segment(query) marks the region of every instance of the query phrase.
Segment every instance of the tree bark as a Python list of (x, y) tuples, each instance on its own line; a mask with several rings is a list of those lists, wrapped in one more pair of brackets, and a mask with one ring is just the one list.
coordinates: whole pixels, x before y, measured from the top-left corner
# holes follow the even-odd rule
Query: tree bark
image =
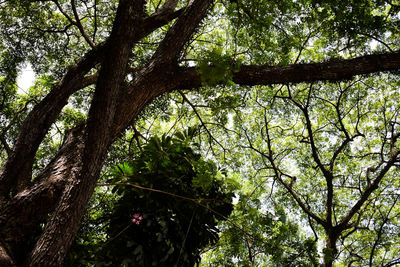
[(332, 267), (336, 256), (338, 251), (336, 246), (337, 238), (338, 238), (340, 234), (335, 231), (336, 230), (330, 229), (327, 232), (326, 247), (325, 245), (324, 254), (324, 267)]
[[(321, 63), (295, 64), (284, 67), (264, 65), (241, 65), (239, 72), (232, 71), (232, 81), (236, 84), (245, 86), (283, 84), (293, 84), (306, 82), (329, 81), (338, 81), (350, 79), (357, 75), (370, 74), (378, 72), (392, 71), (396, 71), (400, 69), (400, 51), (395, 52), (362, 56), (356, 58), (340, 60), (334, 60)], [(182, 88), (199, 88), (202, 84), (201, 76), (196, 72), (196, 67), (181, 67), (177, 76), (186, 76), (185, 83), (182, 83)]]
[[(31, 171), (35, 156), (37, 150), (44, 137), (62, 109), (67, 103), (68, 99), (72, 94), (88, 85), (84, 75), (88, 73), (97, 64), (103, 61), (104, 55), (108, 48), (108, 41), (105, 41), (86, 53), (75, 65), (71, 66), (59, 83), (53, 87), (51, 91), (28, 115), (22, 124), (13, 149), (9, 155), (5, 163), (0, 170), (0, 205), (18, 192), (22, 190), (30, 184), (31, 178)], [(160, 27), (168, 23), (183, 13), (183, 9), (175, 12), (165, 12), (147, 17), (140, 25), (135, 25), (136, 33), (132, 42), (138, 41)]]
[(21, 191), (30, 184), (31, 177), (31, 171), (37, 149), (53, 123), (62, 109), (67, 103), (69, 96), (78, 90), (83, 87), (84, 76), (92, 67), (102, 59), (104, 51), (105, 43), (89, 52), (73, 66), (68, 70), (64, 77), (39, 104), (35, 106), (25, 119), (19, 131), (13, 150), (0, 170), (0, 204), (11, 196), (10, 191), (14, 193)]
[[(143, 1), (136, 1), (137, 6), (133, 9), (129, 8), (134, 2), (120, 1), (119, 10), (125, 10), (126, 17), (117, 22), (117, 16), (113, 32), (118, 32), (109, 41), (111, 49), (103, 63), (102, 72), (98, 77), (96, 92), (91, 108), (87, 125), (86, 136), (81, 135), (75, 139), (85, 139), (83, 146), (84, 152), (78, 155), (70, 154), (75, 159), (80, 159), (84, 162), (79, 172), (69, 173), (56, 169), (58, 176), (63, 178), (52, 184), (49, 177), (35, 180), (44, 180), (42, 184), (18, 194), (2, 208), (2, 212), (4, 216), (1, 240), (7, 241), (5, 246), (1, 247), (1, 259), (10, 263), (16, 254), (24, 254), (16, 248), (20, 245), (19, 238), (13, 238), (8, 229), (19, 229), (22, 239), (32, 233), (31, 229), (25, 227), (29, 219), (29, 213), (25, 212), (20, 219), (22, 228), (10, 222), (13, 217), (10, 211), (16, 207), (21, 207), (26, 204), (32, 199), (36, 199), (31, 213), (36, 212), (38, 219), (32, 218), (31, 224), (36, 227), (43, 217), (53, 210), (54, 206), (42, 205), (44, 211), (38, 211), (41, 199), (45, 203), (58, 203), (56, 210), (48, 221), (44, 230), (25, 264), (29, 266), (56, 266), (61, 265), (62, 261), (76, 231), (94, 187), (108, 148), (112, 141), (119, 131), (125, 128), (130, 120), (124, 113), (118, 113), (120, 119), (125, 125), (113, 124), (118, 97), (125, 95), (119, 89), (124, 79), (131, 49), (135, 36), (135, 31), (127, 31), (126, 25), (132, 25), (132, 29), (138, 29), (136, 33), (141, 37), (145, 34), (141, 25), (153, 30), (182, 13), (182, 11), (149, 17), (142, 23), (133, 19), (132, 10), (140, 10), (137, 5), (143, 5)], [(139, 82), (135, 91), (131, 96), (131, 102), (125, 101), (125, 107), (129, 106), (129, 115), (134, 117), (155, 97), (165, 91), (165, 87), (160, 83), (151, 90)], [(183, 23), (189, 31), (180, 38), (181, 46), (190, 38), (191, 31), (197, 26), (198, 20), (191, 24)], [(172, 54), (164, 51), (153, 61), (152, 66), (159, 65), (156, 69), (160, 70), (163, 63), (168, 62), (164, 58)], [(160, 77), (155, 72), (155, 68), (146, 68), (147, 75), (139, 76), (139, 81), (151, 85), (145, 78), (151, 72), (156, 77)], [(193, 14), (197, 5), (203, 1), (194, 1), (195, 5), (189, 10)], [(66, 169), (74, 165), (69, 162), (64, 162)], [(46, 126), (41, 126), (42, 135), (47, 131)], [(26, 200), (19, 199), (21, 194), (30, 198)], [(53, 185), (59, 190), (44, 189)], [(34, 123), (26, 123), (25, 126), (35, 127)], [(36, 141), (44, 138), (36, 134)], [(199, 21), (204, 14), (196, 15)], [(50, 105), (49, 101), (44, 101), (43, 105)], [(38, 107), (41, 113), (47, 109)], [(29, 118), (25, 121), (32, 122), (35, 120)], [(18, 165), (18, 161), (14, 161), (14, 167)], [(56, 158), (61, 159), (67, 155), (63, 155)], [(2, 181), (7, 184), (11, 179)], [(186, 14), (186, 19), (193, 19)], [(46, 113), (42, 113), (44, 117), (48, 118)], [(61, 103), (67, 100), (63, 97)], [(3, 166), (9, 168), (12, 164)], [(10, 176), (4, 175), (3, 177), (10, 178)], [(208, 6), (203, 9), (205, 13)], [(162, 81), (166, 81), (165, 75)], [(35, 151), (34, 147), (29, 151)], [(67, 99), (69, 94), (65, 93)], [(205, 4), (210, 5), (210, 1)], [(59, 196), (61, 190), (61, 200)]]
[(82, 161), (82, 168), (76, 179), (67, 185), (54, 212), (26, 262), (26, 266), (61, 266), (76, 233), (90, 197), (94, 189), (109, 147), (112, 141), (112, 127), (121, 86), (124, 79), (133, 44), (134, 37), (137, 33), (134, 26), (142, 23), (144, 15), (144, 0), (120, 0), (113, 28), (109, 42), (110, 48), (103, 61), (89, 115), (85, 133), (85, 143)]
[[(38, 178), (39, 182), (34, 186), (19, 193), (0, 210), (0, 236), (1, 244), (0, 263), (5, 261), (7, 258), (14, 259), (20, 265), (32, 247), (31, 242), (37, 238), (37, 234), (32, 234), (41, 223), (45, 223), (48, 215), (56, 208), (57, 200), (61, 195), (66, 184), (74, 180), (81, 168), (81, 155), (83, 147), (83, 126), (80, 126), (68, 132), (62, 146), (57, 155), (42, 172)], [(4, 264), (0, 266), (9, 266)]]

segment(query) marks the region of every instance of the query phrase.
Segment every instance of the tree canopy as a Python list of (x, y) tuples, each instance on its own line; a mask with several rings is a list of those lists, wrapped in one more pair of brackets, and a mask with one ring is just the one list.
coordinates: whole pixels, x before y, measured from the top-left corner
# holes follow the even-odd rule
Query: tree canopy
[[(202, 254), (202, 265), (283, 265), (287, 266), (346, 265), (392, 266), (399, 263), (399, 136), (400, 3), (395, 0), (322, 1), (316, 0), (244, 1), (210, 0), (0, 0), (0, 205), (0, 266), (62, 266), (74, 250), (84, 236), (93, 245), (105, 243), (104, 235), (115, 236), (119, 230), (118, 218), (130, 219), (132, 234), (123, 236), (138, 256), (141, 248), (137, 238), (145, 232), (148, 238), (162, 228), (160, 222), (173, 213), (180, 222), (188, 219), (186, 215), (193, 208), (212, 221), (195, 221), (196, 232), (185, 234), (188, 238), (212, 229), (212, 238), (192, 243), (196, 254), (185, 248), (187, 259)], [(208, 195), (234, 202), (233, 212), (206, 205), (189, 206)], [(16, 79), (28, 63), (35, 72), (35, 83), (24, 93)], [(195, 151), (170, 139), (189, 129), (197, 129)], [(150, 200), (161, 217), (153, 217), (153, 227), (140, 225)], [(133, 172), (107, 179), (116, 166), (125, 167)], [(177, 197), (166, 206), (161, 200), (169, 193)], [(168, 147), (162, 154), (155, 153), (158, 142)], [(217, 175), (219, 185), (214, 188), (209, 178)], [(131, 199), (136, 206), (124, 207), (125, 199)], [(165, 228), (167, 233), (186, 222)], [(167, 242), (172, 237), (164, 234), (160, 241)], [(181, 175), (187, 163), (189, 175)], [(168, 188), (177, 176), (176, 188)], [(102, 221), (96, 228), (89, 222)], [(217, 223), (218, 212), (225, 217)], [(123, 183), (138, 186), (135, 190)]]

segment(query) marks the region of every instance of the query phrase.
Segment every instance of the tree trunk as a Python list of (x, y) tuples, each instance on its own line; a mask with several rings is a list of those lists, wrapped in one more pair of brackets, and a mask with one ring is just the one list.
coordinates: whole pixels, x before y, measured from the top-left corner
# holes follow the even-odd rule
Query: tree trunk
[[(37, 228), (41, 223), (45, 223), (49, 213), (54, 210), (66, 184), (74, 181), (81, 168), (81, 157), (83, 146), (83, 126), (80, 126), (67, 133), (63, 144), (54, 160), (46, 167), (38, 177), (38, 181), (34, 186), (19, 193), (0, 210), (0, 240), (2, 240), (0, 247), (0, 263), (7, 261), (9, 259), (15, 259), (16, 264), (21, 264), (29, 252), (40, 233)], [(12, 266), (11, 262), (10, 264), (0, 264), (0, 266)]]
[(340, 232), (334, 229), (330, 229), (326, 231), (327, 233), (326, 243), (325, 247), (323, 251), (324, 257), (324, 267), (332, 267), (336, 256), (338, 251), (337, 250), (336, 243), (338, 238), (340, 234)]
[(85, 143), (82, 160), (82, 168), (77, 178), (67, 185), (57, 207), (26, 262), (26, 266), (61, 266), (75, 235), (78, 230), (80, 221), (85, 212), (87, 204), (93, 192), (109, 147), (113, 140), (113, 124), (121, 86), (124, 80), (129, 58), (133, 45), (134, 37), (136, 33), (134, 25), (140, 25), (144, 16), (144, 0), (120, 0), (109, 42), (110, 48), (102, 64), (93, 99), (89, 112), (88, 120), (85, 132)]

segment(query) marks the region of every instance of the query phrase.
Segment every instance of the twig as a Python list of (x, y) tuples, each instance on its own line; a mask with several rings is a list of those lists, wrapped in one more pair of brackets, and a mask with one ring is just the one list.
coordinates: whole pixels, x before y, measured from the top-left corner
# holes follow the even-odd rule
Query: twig
[(190, 102), (190, 101), (186, 96), (181, 90), (178, 90), (179, 94), (180, 93), (184, 100), (186, 102), (190, 105), (196, 115), (200, 121), (200, 122), (205, 129), (207, 133), (208, 134), (210, 139), (210, 144), (212, 139), (213, 140), (223, 149), (225, 155), (226, 148), (215, 138), (214, 137), (206, 126), (206, 125), (203, 121), (199, 113), (198, 113), (194, 104)]
[(244, 229), (222, 214), (201, 203), (200, 201), (215, 201), (215, 199), (200, 199), (202, 198), (196, 199), (187, 197), (168, 192), (156, 189), (141, 186), (133, 184), (125, 183), (98, 183), (97, 186), (127, 186), (135, 188), (142, 190), (154, 192), (164, 194), (173, 197), (185, 200), (190, 201), (206, 209), (219, 216), (225, 220), (230, 223), (236, 228), (248, 236), (249, 236), (253, 237), (248, 233)]

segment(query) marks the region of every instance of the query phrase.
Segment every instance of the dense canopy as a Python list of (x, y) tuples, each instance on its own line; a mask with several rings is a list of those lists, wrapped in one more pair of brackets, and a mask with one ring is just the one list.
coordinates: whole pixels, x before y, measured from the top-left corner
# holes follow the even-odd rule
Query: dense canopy
[[(152, 262), (190, 265), (200, 260), (203, 266), (334, 266), (393, 266), (400, 263), (399, 217), (400, 109), (400, 2), (396, 0), (321, 1), (317, 0), (250, 0), (0, 0), (0, 266), (48, 266), (110, 264), (139, 264), (150, 267)], [(145, 259), (147, 253), (138, 237), (146, 237), (168, 255)], [(35, 82), (28, 88), (22, 88), (18, 78), (28, 66), (34, 70)], [(111, 244), (121, 244), (127, 249), (119, 251)], [(204, 204), (207, 198), (218, 199), (214, 204)], [(182, 134), (191, 132), (190, 145)], [(217, 204), (222, 199), (225, 206), (220, 211)], [(103, 256), (105, 247), (114, 253)], [(168, 234), (178, 228), (176, 238)], [(166, 197), (175, 199), (166, 205)], [(114, 175), (118, 169), (125, 175)]]

